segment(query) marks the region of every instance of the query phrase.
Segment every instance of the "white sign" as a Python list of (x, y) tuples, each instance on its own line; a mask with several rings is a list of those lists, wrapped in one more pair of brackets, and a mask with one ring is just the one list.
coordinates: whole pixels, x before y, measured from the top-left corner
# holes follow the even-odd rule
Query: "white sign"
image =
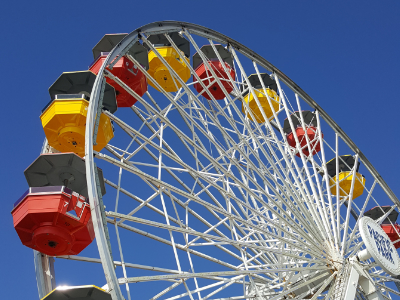
[(372, 219), (365, 216), (360, 219), (359, 225), (359, 229), (364, 243), (369, 253), (374, 259), (377, 264), (382, 267), (383, 270), (392, 275), (400, 275), (400, 259), (396, 249), (393, 245), (390, 239), (381, 227)]

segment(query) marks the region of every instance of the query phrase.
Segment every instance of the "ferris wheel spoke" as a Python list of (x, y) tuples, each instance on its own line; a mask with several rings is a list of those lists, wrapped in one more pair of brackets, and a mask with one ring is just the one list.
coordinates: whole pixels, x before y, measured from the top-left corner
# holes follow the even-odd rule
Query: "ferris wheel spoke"
[[(339, 241), (339, 243), (341, 238), (340, 219), (340, 208), (341, 206), (340, 201), (339, 180), (338, 176), (336, 176), (336, 198), (337, 206), (336, 210), (337, 214), (337, 223), (337, 233)], [(335, 132), (335, 157), (336, 163), (335, 174), (339, 174), (339, 136), (337, 132)]]
[[(152, 143), (152, 142), (148, 140), (144, 137), (140, 135), (140, 134), (136, 132), (136, 134), (142, 138), (142, 139), (147, 141), (149, 145), (150, 144)], [(216, 187), (220, 188), (217, 186), (216, 186)], [(156, 145), (155, 148), (157, 147)], [(204, 175), (203, 178), (204, 180)], [(166, 154), (168, 154), (167, 152)], [(161, 149), (160, 150), (161, 152)]]
[(161, 297), (167, 293), (180, 285), (181, 284), (186, 282), (183, 280), (182, 280), (174, 283), (157, 294), (151, 298), (149, 299), (151, 300), (155, 300)]
[[(188, 293), (191, 300), (194, 300), (193, 296), (188, 287), (185, 281), (184, 280), (184, 285), (187, 292)], [(194, 280), (195, 280), (196, 284), (196, 288), (198, 288), (197, 281), (196, 277)], [(198, 292), (199, 298), (200, 299), (202, 299), (201, 295), (200, 297), (200, 292)]]
[(174, 300), (187, 296), (191, 293), (192, 294), (207, 290), (221, 285), (225, 283), (230, 282), (243, 283), (248, 285), (250, 283), (246, 282), (243, 282), (237, 280), (246, 276), (245, 275), (241, 275), (239, 276), (233, 277), (231, 280), (227, 279), (211, 284), (201, 287), (199, 287), (194, 290), (190, 291), (190, 290), (185, 293), (181, 294), (165, 299), (166, 300)]
[[(276, 296), (269, 299), (274, 300), (276, 300), (286, 295), (310, 284), (324, 277), (326, 277), (326, 273), (324, 273), (318, 276), (313, 276), (309, 279), (304, 281), (304, 282), (297, 285), (296, 286), (289, 289), (284, 292), (280, 293), (279, 296)], [(308, 291), (307, 295), (309, 293)]]
[[(212, 225), (203, 218), (193, 210), (191, 209), (186, 205), (186, 209), (188, 213), (189, 212), (198, 219), (206, 225), (210, 227), (212, 227)], [(184, 207), (185, 205), (179, 199), (172, 197), (174, 196), (170, 195), (171, 198), (175, 198), (173, 199), (181, 206)], [(213, 210), (209, 210), (217, 219), (218, 220), (222, 220)], [(214, 229), (215, 232), (222, 237), (227, 237), (217, 229)], [(221, 223), (228, 227), (229, 226), (224, 223), (226, 222), (223, 222)], [(226, 250), (224, 249), (224, 251), (228, 251)]]
[[(290, 164), (287, 157), (282, 149), (279, 150), (282, 154), (285, 160), (287, 166), (290, 166)], [(295, 160), (293, 156), (293, 154), (291, 154), (291, 158), (294, 164), (298, 174), (300, 175), (301, 173), (298, 168)], [(263, 86), (264, 92), (266, 95), (269, 102), (269, 105), (272, 106), (271, 104), (271, 100), (269, 96), (266, 92), (265, 87), (263, 84), (262, 80), (260, 80)], [(240, 67), (242, 67), (241, 66), (233, 49), (232, 50), (235, 58)], [(255, 63), (253, 63), (254, 66), (259, 77), (260, 79), (260, 74), (257, 67)], [(282, 135), (283, 137), (284, 135), (282, 129), (278, 123), (278, 125), (279, 129)], [(258, 99), (256, 95), (254, 95), (258, 105), (260, 106)], [(276, 114), (273, 109), (272, 111), (275, 119), (277, 118)], [(297, 178), (292, 169), (291, 168), (294, 179), (295, 178)], [(253, 94), (255, 93), (252, 89), (251, 85), (248, 83)], [(279, 82), (277, 78), (276, 77), (276, 81), (279, 85)], [(268, 124), (268, 120), (266, 118), (266, 124)], [(296, 182), (297, 185), (300, 186), (299, 182)], [(274, 133), (272, 129), (270, 129), (272, 133)], [(306, 186), (303, 182), (303, 186), (306, 187)], [(286, 143), (286, 147), (288, 147), (287, 142)], [(284, 100), (281, 102), (286, 103)], [(305, 197), (304, 193), (302, 197)], [(314, 219), (317, 220), (319, 219)]]
[[(221, 220), (217, 223), (214, 225), (213, 225), (207, 229), (204, 233), (206, 234), (212, 231), (217, 228), (217, 227), (223, 223), (224, 223), (230, 218), (226, 217), (225, 218)], [(192, 240), (187, 242), (187, 246), (190, 246), (199, 239), (200, 239), (200, 235), (199, 237), (197, 237)]]
[[(148, 144), (151, 144), (154, 148), (158, 149), (159, 147), (158, 145), (154, 144), (155, 143), (151, 140), (158, 136), (159, 131), (157, 131), (149, 138), (146, 137), (142, 134), (112, 115), (111, 116), (114, 120), (116, 122), (125, 128), (128, 131), (133, 133), (131, 134), (135, 134), (138, 136)], [(168, 154), (172, 159), (176, 159), (178, 161), (177, 162), (181, 163), (183, 161), (175, 154), (174, 157), (170, 156), (174, 154), (174, 153), (167, 153), (164, 149), (164, 154)], [(207, 153), (196, 144), (192, 144), (192, 146), (197, 147), (196, 151), (201, 151), (203, 155), (207, 156)], [(186, 142), (187, 142), (191, 143), (192, 141), (190, 139), (186, 138)], [(166, 118), (161, 121), (165, 122), (169, 122)], [(135, 152), (136, 153), (141, 149), (136, 149)], [(172, 124), (168, 124), (166, 125), (170, 125)], [(180, 134), (184, 135), (183, 133)], [(167, 148), (171, 149), (170, 147)], [(133, 156), (133, 154), (130, 155)]]
[[(295, 168), (297, 172), (297, 173), (300, 178), (302, 185), (296, 180), (295, 184), (299, 187), (301, 194), (302, 192), (302, 197), (305, 199), (310, 199), (310, 197), (307, 186), (304, 182), (304, 178), (300, 175), (302, 174), (297, 165), (295, 161), (294, 162)], [(264, 93), (267, 97), (270, 107), (271, 105), (271, 100), (267, 92), (266, 93), (266, 88), (263, 81), (261, 80), (261, 76), (256, 63), (253, 60), (253, 65), (260, 81), (263, 88)], [(281, 126), (279, 122), (278, 122), (276, 126), (280, 132), (282, 136), (284, 136), (282, 127)], [(277, 139), (272, 128), (269, 128), (270, 132), (273, 134), (275, 139)], [(275, 111), (273, 110), (272, 110), (274, 117), (274, 119), (277, 119), (277, 115)], [(287, 166), (291, 166), (287, 162), (285, 155), (283, 155), (283, 159), (284, 158), (287, 165)], [(294, 173), (293, 170), (291, 173), (293, 177), (297, 179), (297, 177)], [(300, 200), (301, 205), (305, 212), (309, 212), (309, 210), (305, 209), (304, 208)], [(267, 124), (269, 123), (267, 119)], [(306, 194), (304, 192), (305, 190)], [(281, 150), (283, 149), (278, 149)]]
[(203, 298), (204, 300), (208, 299), (216, 294), (221, 291), (227, 288), (231, 285), (235, 283), (236, 282), (231, 281), (227, 283), (221, 287), (218, 288), (212, 292), (208, 294), (204, 297)]
[[(191, 154), (196, 160), (197, 165), (201, 165), (201, 164), (198, 160), (196, 155), (195, 154), (197, 153), (193, 153), (187, 145), (184, 140), (182, 140), (185, 144), (187, 149), (188, 149)], [(163, 146), (169, 151), (172, 153), (174, 153), (174, 152), (171, 147), (167, 144), (165, 140), (163, 142)], [(169, 172), (173, 177), (179, 181), (176, 176), (173, 172)], [(150, 130), (152, 130), (153, 133), (155, 133), (155, 129), (152, 128), (154, 127), (148, 126)], [(201, 143), (200, 146), (203, 146), (204, 151), (205, 149), (205, 148)], [(203, 171), (206, 171), (204, 167), (203, 166)], [(155, 159), (156, 161), (156, 157), (153, 155), (152, 155)], [(143, 118), (142, 121), (144, 121)], [(183, 183), (181, 182), (180, 182), (181, 184)]]
[[(271, 167), (272, 168), (273, 168), (277, 171), (276, 167), (275, 169), (275, 163), (274, 162), (270, 160), (268, 155), (266, 155), (266, 159), (269, 160)], [(293, 191), (286, 186), (288, 185), (284, 185), (284, 186), (286, 189), (281, 191), (283, 192), (290, 191), (288, 192), (293, 193)], [(270, 179), (274, 181), (275, 186), (280, 186), (274, 177), (270, 177)], [(267, 170), (263, 172), (264, 176), (268, 174), (269, 174), (268, 170)], [(257, 172), (257, 168), (252, 167), (251, 170)], [(288, 178), (286, 174), (286, 180), (283, 180), (283, 182), (286, 182)], [(272, 149), (270, 144), (269, 143), (270, 150)], [(266, 141), (266, 144), (268, 144), (268, 141)], [(299, 198), (297, 197), (299, 196), (295, 197), (293, 198)], [(279, 162), (278, 158), (277, 161)], [(274, 153), (273, 150), (272, 153)], [(276, 173), (280, 173), (278, 172), (276, 172)], [(295, 196), (293, 194), (291, 195)]]
[[(298, 201), (298, 205), (302, 208), (303, 208), (302, 213), (306, 215), (302, 216), (305, 217), (308, 215), (311, 216), (311, 221), (307, 221), (309, 222), (313, 222), (313, 221), (317, 222), (317, 226), (319, 222), (318, 218), (315, 213), (313, 215), (313, 207), (307, 200), (306, 203), (311, 207), (310, 210), (307, 210), (304, 206), (302, 202), (303, 201)], [(311, 229), (307, 229), (311, 232), (313, 232), (312, 226), (311, 225)], [(304, 182), (303, 180), (303, 183), (305, 186)], [(315, 236), (319, 236), (318, 234)], [(306, 197), (305, 199), (307, 199)]]
[[(210, 224), (198, 215), (195, 214), (193, 210), (190, 210), (190, 212), (206, 225), (211, 226)], [(222, 247), (218, 246), (216, 246), (231, 255), (238, 258), (238, 256), (229, 251)], [(220, 231), (216, 230), (215, 231), (216, 233), (223, 237), (225, 237)], [(179, 222), (173, 219), (172, 220), (176, 223), (178, 224)], [(163, 213), (159, 210), (157, 211), (161, 214)], [(178, 202), (182, 207), (182, 203), (179, 203), (179, 200)], [(120, 224), (123, 221), (119, 221)], [(170, 215), (169, 217), (171, 218)]]
[[(170, 195), (171, 199), (174, 198), (175, 201), (182, 206), (182, 204), (179, 200), (175, 198)], [(241, 226), (239, 226), (235, 224), (239, 230), (243, 233), (245, 233), (242, 230)], [(208, 226), (212, 226), (208, 223), (206, 224), (203, 220), (199, 218), (199, 220), (200, 220)], [(283, 238), (279, 238), (285, 242), (290, 242), (290, 240), (286, 240)], [(259, 237), (259, 239), (261, 243), (263, 242), (263, 238), (261, 237)], [(219, 236), (225, 236), (221, 234), (217, 231), (216, 232), (221, 235)], [(307, 243), (306, 245), (305, 243), (304, 246), (308, 247)], [(295, 237), (294, 237), (295, 239), (297, 238)]]
[(348, 233), (349, 222), (350, 218), (350, 213), (352, 205), (353, 199), (354, 184), (356, 176), (356, 167), (358, 163), (358, 156), (356, 153), (354, 166), (352, 174), (353, 174), (349, 196), (349, 202), (346, 215), (345, 226), (343, 238), (342, 243), (342, 250), (341, 254), (343, 255), (346, 250), (345, 248), (346, 244), (345, 244)]
[[(377, 182), (375, 179), (372, 185), (372, 186), (368, 192), (368, 195), (366, 199), (360, 212), (359, 217), (356, 221), (356, 223), (353, 229), (349, 238), (349, 240), (352, 240), (355, 234), (358, 230), (359, 221), (364, 214), (366, 208), (368, 204), (371, 197), (373, 191)], [(359, 247), (354, 248), (350, 255), (357, 251), (361, 245), (357, 246)]]
[[(315, 114), (317, 121), (317, 126), (319, 143), (321, 148), (322, 166), (325, 175), (325, 183), (328, 197), (331, 224), (336, 248), (337, 252), (339, 249), (339, 241), (337, 235), (336, 223), (335, 223), (333, 211), (333, 205), (331, 192), (329, 187), (328, 174), (326, 164), (324, 145), (322, 136), (321, 127), (321, 122), (319, 116), (319, 112), (317, 111), (316, 110)], [(305, 125), (304, 118), (302, 114), (300, 114), (301, 121), (303, 129), (304, 130), (306, 130)], [(308, 135), (306, 135), (307, 145), (309, 148), (310, 153), (312, 153), (312, 149), (310, 149), (310, 144)], [(300, 102), (298, 100), (298, 96), (296, 93), (296, 98), (298, 105), (299, 106), (300, 106)]]
[[(277, 272), (286, 272), (290, 271), (293, 272), (305, 270), (317, 270), (322, 271), (330, 269), (327, 267), (323, 267), (320, 266), (316, 267), (296, 268), (286, 269), (288, 268), (278, 268), (271, 270), (249, 270), (227, 271), (208, 272), (192, 273), (185, 273), (165, 275), (144, 276), (124, 278), (120, 278), (119, 281), (120, 284), (125, 283), (133, 283), (149, 281), (185, 279), (194, 278), (214, 278), (214, 279), (219, 277), (221, 281), (230, 280), (222, 278), (221, 276), (243, 276), (255, 274), (265, 274)], [(325, 273), (305, 282), (298, 287), (309, 284), (327, 275)]]
[(387, 276), (382, 276), (374, 273), (370, 273), (370, 276), (374, 278), (378, 278), (383, 282), (391, 282), (400, 283), (400, 279), (394, 278), (392, 275), (391, 277)]
[[(400, 292), (398, 291), (396, 291), (390, 288), (385, 285), (380, 283), (377, 283), (375, 284), (382, 288), (386, 291), (389, 291), (394, 294), (398, 296), (400, 296)], [(387, 296), (383, 295), (384, 296), (386, 296), (384, 297), (391, 299)]]
[[(181, 273), (177, 270), (168, 269), (164, 268), (157, 267), (131, 263), (125, 262), (125, 267), (129, 268), (136, 269), (151, 271), (173, 274), (174, 273), (178, 274)], [(101, 259), (100, 258), (96, 258), (86, 257), (75, 255), (67, 255), (65, 256), (58, 256), (55, 258), (61, 259), (72, 260), (84, 262), (95, 263), (101, 263)], [(122, 262), (120, 261), (114, 261), (114, 265), (117, 266), (122, 266)]]
[(127, 151), (115, 146), (109, 144), (104, 147), (108, 150), (108, 151), (116, 157), (120, 159), (127, 153)]
[(354, 253), (360, 249), (364, 244), (362, 241), (359, 241), (360, 237), (357, 237), (358, 241), (357, 241), (355, 237), (351, 244), (350, 240), (348, 243), (347, 249), (347, 253), (351, 253), (350, 254)]
[[(151, 221), (148, 220), (125, 215), (119, 213), (111, 212), (107, 212), (106, 215), (110, 217), (122, 219), (137, 223), (148, 225), (153, 227), (166, 229), (170, 231), (174, 231), (184, 233), (191, 235), (200, 236), (201, 238), (223, 242), (240, 247), (244, 246), (250, 249), (257, 249), (279, 254), (283, 254), (289, 257), (311, 261), (313, 261), (316, 259), (309, 259), (301, 256), (290, 253), (290, 249), (284, 249), (284, 250), (279, 247), (274, 247), (258, 246), (251, 243), (242, 242), (207, 234), (200, 232), (179, 227), (171, 226), (167, 224)], [(309, 254), (313, 252), (311, 249), (307, 249)], [(299, 249), (298, 251), (304, 251), (297, 245)], [(294, 243), (290, 241), (286, 241), (286, 243)], [(326, 259), (319, 258), (324, 261)], [(319, 256), (316, 252), (317, 257)]]
[[(241, 229), (240, 225), (239, 227), (237, 227), (242, 233), (243, 231)], [(258, 240), (262, 243), (263, 243), (263, 240), (262, 239)], [(236, 222), (236, 221), (235, 220), (235, 222)], [(222, 235), (221, 234), (221, 236), (222, 236)], [(196, 237), (196, 239), (197, 239), (197, 238)]]
[[(127, 278), (126, 265), (124, 260), (123, 251), (121, 245), (120, 237), (119, 236), (119, 232), (117, 224), (115, 224), (115, 230), (118, 244), (119, 254), (120, 256), (122, 269), (124, 278)], [(127, 282), (125, 285), (126, 291), (128, 298), (128, 300), (131, 300), (129, 285)], [(116, 207), (117, 209), (118, 201), (118, 193), (117, 196)]]
[[(197, 250), (192, 249), (185, 246), (184, 245), (176, 244), (177, 249), (182, 250), (186, 252), (190, 252), (192, 254), (210, 261), (232, 269), (238, 269), (237, 267), (231, 264), (215, 258), (208, 255)], [(139, 234), (144, 236), (150, 238), (168, 245), (172, 246), (171, 241), (158, 236), (131, 226), (122, 223), (118, 225), (120, 227)], [(115, 224), (115, 221), (113, 219), (107, 218), (107, 222), (111, 224)]]
[(382, 295), (384, 299), (391, 300), (393, 299), (389, 296), (387, 296), (382, 293), (380, 294)]
[[(311, 162), (315, 180), (317, 184), (318, 193), (315, 189), (314, 185), (310, 180), (310, 185), (312, 189), (314, 197), (314, 200), (317, 205), (318, 209), (321, 213), (322, 218), (322, 223), (325, 228), (326, 232), (332, 233), (329, 229), (329, 223), (326, 209), (325, 205), (321, 205), (319, 199), (323, 200), (323, 194), (320, 183), (318, 179), (318, 173), (316, 170), (314, 158), (310, 156), (308, 161)], [(294, 127), (287, 108), (286, 101), (282, 101), (285, 108), (288, 120), (292, 130), (294, 133)], [(311, 150), (310, 141), (308, 135), (305, 135), (306, 140), (309, 151), (313, 152)], [(275, 79), (279, 90), (282, 95), (282, 91), (279, 80), (276, 76)], [(303, 130), (305, 130), (305, 126), (302, 114), (300, 114)], [(300, 112), (301, 110), (300, 104), (297, 96), (296, 99)], [(297, 144), (299, 145), (298, 137), (295, 134), (294, 136)], [(299, 150), (301, 157), (303, 157), (303, 154), (301, 150)], [(328, 240), (332, 241), (332, 235), (330, 235)], [(305, 166), (305, 159), (302, 159)], [(308, 172), (308, 168), (304, 169)]]
[[(303, 164), (305, 170), (308, 178), (312, 178), (306, 165), (306, 159), (302, 151), (298, 150), (300, 154)], [(287, 115), (292, 132), (295, 132), (295, 130), (287, 108), (286, 101), (283, 100), (282, 102)], [(310, 186), (312, 190), (314, 197), (312, 197), (317, 204), (319, 203), (316, 197), (316, 192), (314, 184), (310, 179)], [(309, 157), (308, 159), (311, 163), (313, 167), (314, 173), (314, 177), (319, 184), (319, 182), (315, 170), (314, 165), (314, 161), (313, 157)], [(324, 225), (326, 229), (326, 225), (323, 218), (320, 220), (316, 211), (314, 213), (314, 220), (318, 223), (322, 220), (323, 227)], [(279, 79), (275, 76), (275, 80), (282, 95), (282, 90), (280, 86)], [(300, 102), (299, 103), (297, 94), (295, 94), (298, 107), (301, 112)], [(294, 135), (296, 142), (298, 148), (300, 144), (296, 135)], [(307, 144), (308, 148), (310, 148), (309, 140), (306, 134)], [(296, 161), (292, 154), (292, 162), (296, 165)], [(314, 211), (312, 202), (309, 206), (311, 207), (310, 211)], [(284, 135), (282, 127), (280, 127), (281, 134)], [(304, 126), (304, 120), (301, 121), (303, 128)], [(297, 172), (300, 174), (302, 172)], [(302, 117), (302, 114), (299, 115)], [(289, 147), (289, 145), (286, 146)], [(320, 191), (320, 186), (319, 189)]]
[[(178, 168), (169, 168), (163, 164), (162, 163), (162, 167), (176, 180), (188, 191), (190, 191), (189, 187), (186, 186), (183, 182), (183, 181), (178, 178), (172, 171), (173, 169), (180, 171)], [(157, 161), (157, 157), (145, 146), (143, 148), (146, 152), (148, 154), (156, 161)], [(141, 147), (142, 143), (138, 141), (136, 141)], [(135, 164), (131, 163), (129, 164), (132, 166)]]
[(316, 291), (314, 295), (311, 299), (311, 300), (315, 300), (322, 294), (324, 290), (331, 282), (334, 279), (338, 272), (336, 270), (328, 279), (324, 279), (326, 280), (320, 284), (322, 284), (320, 288)]
[[(194, 46), (202, 58), (204, 63), (207, 64), (210, 69), (210, 71), (215, 77), (215, 75), (213, 72), (213, 70), (209, 65), (207, 61), (202, 53), (199, 49), (198, 47), (189, 34), (186, 31), (186, 34), (188, 37), (192, 42)], [(227, 98), (231, 101), (230, 97), (223, 86), (220, 82), (218, 82), (221, 88), (224, 92)], [(210, 41), (211, 44), (214, 48), (215, 51), (215, 47), (212, 42), (213, 41)], [(238, 116), (243, 120), (242, 117), (239, 112)], [(268, 159), (268, 154), (267, 156), (265, 152), (264, 154), (266, 158), (267, 157)], [(251, 129), (249, 129), (249, 133), (251, 134)], [(260, 145), (260, 149), (263, 149), (262, 145), (261, 147)], [(218, 56), (219, 55), (216, 51), (216, 55)], [(216, 77), (217, 82), (218, 81), (218, 77)], [(237, 108), (235, 107), (233, 108), (237, 110)], [(246, 122), (243, 122), (243, 124), (246, 124)], [(256, 140), (254, 137), (253, 138), (253, 140)], [(219, 105), (217, 102), (216, 105)], [(222, 65), (224, 66), (223, 62)], [(228, 76), (230, 76), (229, 73)], [(234, 85), (233, 85), (234, 87), (236, 86)], [(257, 157), (257, 155), (254, 156)]]

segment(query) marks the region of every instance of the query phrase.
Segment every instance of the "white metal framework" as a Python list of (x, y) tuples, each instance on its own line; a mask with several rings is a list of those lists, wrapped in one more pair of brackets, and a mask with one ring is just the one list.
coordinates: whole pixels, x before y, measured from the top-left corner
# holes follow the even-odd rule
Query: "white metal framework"
[[(393, 294), (400, 295), (388, 282), (399, 281), (387, 274), (371, 260), (361, 263), (352, 259), (364, 246), (358, 230), (358, 221), (365, 211), (380, 204), (399, 206), (399, 201), (363, 154), (333, 120), (303, 91), (285, 75), (260, 56), (230, 38), (207, 28), (187, 23), (167, 21), (149, 24), (129, 34), (108, 56), (100, 71), (93, 88), (87, 118), (86, 141), (86, 161), (88, 190), (100, 259), (77, 256), (67, 258), (87, 262), (102, 263), (109, 291), (114, 299), (148, 298), (153, 300), (198, 299), (342, 299), (349, 296), (349, 278), (356, 276), (367, 279), (355, 283), (353, 297), (359, 299), (390, 298)], [(199, 52), (204, 64), (212, 74), (211, 79), (219, 84), (225, 95), (224, 100), (207, 100), (193, 88), (192, 78), (185, 84), (146, 38), (152, 34), (165, 34), (177, 52), (181, 53), (169, 36), (170, 32), (178, 32), (190, 42), (192, 54)], [(115, 124), (115, 137), (101, 153), (93, 151), (93, 136), (102, 88), (108, 76), (139, 100), (132, 108), (121, 108), (114, 114), (104, 111)], [(296, 137), (296, 148), (289, 147), (282, 124), (293, 112), (312, 109), (319, 124), (316, 135), (322, 150), (314, 156), (305, 156)], [(253, 112), (243, 98), (242, 91), (247, 89), (255, 98), (259, 109), (262, 105), (247, 78), (251, 74), (268, 73), (278, 86), (280, 106), (270, 119), (263, 113), (265, 123), (252, 122)], [(360, 177), (352, 176), (350, 192), (338, 197), (331, 194), (332, 179), (327, 173), (326, 162), (343, 154), (354, 155), (356, 163), (361, 162), (360, 172), (365, 176), (366, 182), (363, 195), (353, 200), (354, 184)], [(140, 64), (125, 52), (138, 40), (153, 50), (169, 70), (180, 89), (176, 93), (165, 92)], [(106, 69), (125, 54), (160, 91), (151, 88), (142, 98)], [(228, 94), (204, 55), (198, 50), (205, 44), (226, 46), (233, 58), (236, 76), (228, 79), (234, 89)], [(102, 168), (108, 190), (103, 200), (97, 191), (95, 163)], [(306, 148), (311, 152), (314, 141), (307, 139)], [(263, 85), (261, 92), (267, 97), (270, 106), (272, 101)], [(306, 125), (301, 117), (300, 123), (304, 130)], [(191, 76), (197, 76), (190, 65)], [(290, 121), (291, 130), (295, 131), (294, 124)], [(338, 183), (335, 195), (340, 194)], [(354, 167), (349, 176), (356, 172)]]

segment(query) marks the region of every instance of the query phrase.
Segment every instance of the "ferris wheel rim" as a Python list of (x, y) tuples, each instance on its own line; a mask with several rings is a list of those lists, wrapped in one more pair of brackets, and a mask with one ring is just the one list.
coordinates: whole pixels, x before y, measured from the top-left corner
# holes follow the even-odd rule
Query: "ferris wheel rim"
[[(150, 33), (163, 33), (182, 30), (184, 27), (195, 34), (228, 44), (249, 58), (255, 61), (268, 70), (277, 74), (278, 77), (295, 92), (299, 94), (309, 106), (318, 111), (323, 118), (340, 136), (354, 153), (358, 154), (360, 158), (369, 171), (373, 174), (377, 181), (389, 197), (400, 206), (400, 201), (380, 174), (355, 143), (322, 107), (298, 85), (290, 78), (266, 59), (254, 51), (237, 41), (215, 30), (197, 24), (186, 22), (171, 20), (166, 20), (149, 23), (137, 28), (130, 33), (111, 51), (104, 64), (115, 58), (121, 53), (116, 50), (123, 50), (123, 47), (132, 42), (141, 32)], [(96, 86), (96, 81), (94, 86)]]
[[(99, 75), (103, 72), (107, 63), (111, 61), (119, 55), (127, 45), (136, 42), (141, 32), (148, 33), (164, 33), (186, 29), (191, 33), (202, 36), (199, 31), (203, 31), (203, 36), (209, 38), (229, 44), (238, 51), (275, 74), (288, 86), (297, 93), (313, 108), (318, 111), (325, 121), (336, 131), (349, 147), (353, 151), (360, 157), (364, 164), (392, 201), (399, 205), (400, 203), (397, 198), (376, 170), (359, 149), (344, 132), (314, 100), (299, 87), (289, 78), (266, 60), (248, 48), (237, 42), (215, 31), (202, 26), (184, 22), (170, 21), (162, 21), (148, 24), (135, 30), (127, 36), (111, 51), (100, 70)], [(118, 279), (114, 271), (112, 259), (108, 252), (106, 239), (101, 221), (101, 212), (99, 208), (100, 204), (96, 189), (94, 159), (95, 154), (93, 151), (93, 137), (92, 133), (95, 126), (95, 116), (98, 108), (101, 91), (101, 84), (106, 79), (102, 76), (97, 76), (92, 92), (94, 96), (89, 105), (87, 120), (85, 150), (88, 190), (89, 198), (93, 207), (96, 238), (101, 258), (113, 299), (123, 299), (119, 286)]]

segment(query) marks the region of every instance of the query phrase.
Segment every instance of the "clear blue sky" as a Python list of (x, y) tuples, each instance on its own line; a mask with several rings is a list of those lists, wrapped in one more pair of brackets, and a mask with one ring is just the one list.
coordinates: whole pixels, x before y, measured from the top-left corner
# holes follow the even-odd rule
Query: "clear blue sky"
[(0, 249), (2, 271), (0, 275), (2, 299), (37, 299), (37, 294), (32, 251), (22, 246), (12, 226), (11, 206), (28, 187), (22, 171), (39, 155), (44, 136), (39, 117), (42, 107), (50, 100), (47, 89), (62, 72), (84, 70), (92, 61), (92, 48), (105, 33), (129, 32), (147, 23), (162, 20), (177, 20), (200, 24), (218, 31), (242, 43), (263, 56), (291, 78), (322, 106), (344, 130), (365, 154), (396, 194), (400, 197), (399, 172), (400, 167), (399, 152), (400, 145), (399, 126), (400, 101), (399, 97), (400, 67), (400, 2), (396, 1), (223, 1), (157, 1), (72, 1), (3, 1), (0, 21), (1, 59), (2, 72), (0, 81), (2, 102), (2, 122), (0, 180), (3, 207), (0, 219), (2, 245)]

